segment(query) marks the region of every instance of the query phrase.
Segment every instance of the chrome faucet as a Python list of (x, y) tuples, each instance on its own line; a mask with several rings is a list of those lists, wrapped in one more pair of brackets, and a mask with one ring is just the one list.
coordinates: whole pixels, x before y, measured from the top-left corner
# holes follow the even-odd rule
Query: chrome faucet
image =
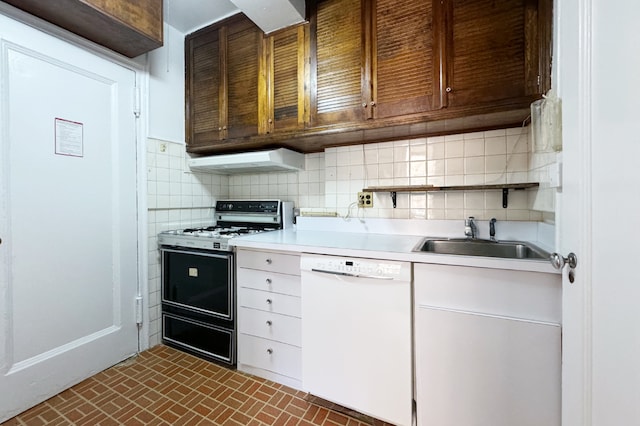
[(495, 234), (496, 232), (495, 228), (496, 218), (493, 218), (490, 220), (489, 227), (490, 240), (495, 241), (496, 241)]
[(465, 236), (469, 238), (473, 239), (477, 238), (477, 227), (474, 221), (475, 217), (470, 217), (467, 219), (465, 219)]

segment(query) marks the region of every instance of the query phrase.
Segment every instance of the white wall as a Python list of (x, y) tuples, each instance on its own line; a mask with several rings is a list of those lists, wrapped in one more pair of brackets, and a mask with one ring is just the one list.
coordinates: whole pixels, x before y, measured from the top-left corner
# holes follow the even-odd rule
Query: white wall
[(164, 47), (151, 51), (148, 55), (149, 83), (148, 110), (148, 137), (156, 139), (184, 143), (185, 139), (184, 88), (185, 83), (184, 76), (184, 34), (165, 23), (164, 30)]

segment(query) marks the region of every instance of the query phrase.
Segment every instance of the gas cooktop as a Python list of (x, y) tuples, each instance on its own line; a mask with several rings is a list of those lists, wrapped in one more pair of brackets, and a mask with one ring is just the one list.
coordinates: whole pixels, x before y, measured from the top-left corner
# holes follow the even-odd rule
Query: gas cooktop
[(215, 213), (216, 224), (212, 226), (163, 231), (158, 236), (158, 243), (162, 246), (186, 247), (209, 250), (232, 251), (227, 240), (238, 236), (286, 228), (292, 223), (293, 203), (276, 200), (225, 200), (216, 202)]

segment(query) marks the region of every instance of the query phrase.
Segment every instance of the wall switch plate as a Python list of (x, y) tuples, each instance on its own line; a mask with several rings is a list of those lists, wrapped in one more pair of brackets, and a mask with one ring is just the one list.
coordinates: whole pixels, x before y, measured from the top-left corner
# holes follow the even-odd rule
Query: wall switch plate
[(368, 208), (373, 207), (373, 193), (364, 191), (362, 192), (358, 192), (358, 207), (361, 208)]

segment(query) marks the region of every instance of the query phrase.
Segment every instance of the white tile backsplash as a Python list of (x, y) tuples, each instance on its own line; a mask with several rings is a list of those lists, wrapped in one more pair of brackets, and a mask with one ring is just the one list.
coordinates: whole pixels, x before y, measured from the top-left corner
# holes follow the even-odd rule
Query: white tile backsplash
[[(253, 174), (250, 181), (231, 178), (228, 195), (232, 198), (262, 197), (275, 195), (292, 201), (303, 210), (335, 212), (344, 216), (357, 200), (356, 193), (366, 186), (433, 185), (467, 185), (545, 181), (544, 176), (549, 164), (555, 161), (555, 157), (547, 153), (538, 155), (530, 152), (529, 128), (511, 128), (490, 131), (431, 137), (325, 149), (325, 153), (307, 154), (305, 172), (278, 174), (288, 176), (287, 188), (274, 188), (273, 178)], [(447, 205), (444, 194), (397, 194), (397, 207), (393, 209), (390, 197), (385, 193), (375, 193), (373, 208), (363, 209), (359, 214), (364, 217), (427, 218), (463, 218), (472, 214), (482, 219), (497, 217), (502, 220), (553, 220), (554, 190), (545, 189), (543, 183), (541, 189), (524, 191), (510, 200), (508, 209), (502, 209), (502, 193), (498, 191), (470, 191), (451, 196)], [(425, 200), (423, 205), (416, 200)]]

